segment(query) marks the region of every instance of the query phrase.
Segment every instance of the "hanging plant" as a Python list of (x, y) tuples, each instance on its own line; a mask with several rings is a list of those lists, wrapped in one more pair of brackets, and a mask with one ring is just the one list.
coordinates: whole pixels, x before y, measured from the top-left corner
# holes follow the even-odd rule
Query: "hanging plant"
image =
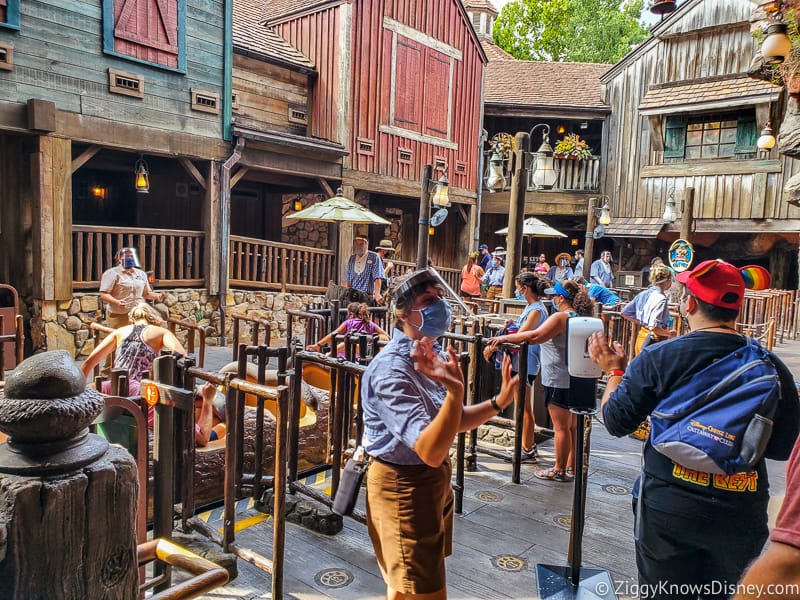
[(586, 141), (580, 138), (577, 134), (572, 133), (567, 135), (559, 141), (557, 143), (554, 149), (554, 158), (571, 158), (580, 160), (592, 158), (592, 153), (591, 149)]
[(497, 153), (505, 160), (509, 159), (513, 150), (514, 137), (507, 133), (497, 133), (489, 141), (490, 148), (492, 151)]

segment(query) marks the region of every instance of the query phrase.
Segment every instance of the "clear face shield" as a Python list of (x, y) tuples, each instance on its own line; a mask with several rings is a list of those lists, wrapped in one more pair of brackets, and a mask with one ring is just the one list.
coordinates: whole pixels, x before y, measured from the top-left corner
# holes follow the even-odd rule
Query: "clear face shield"
[(141, 264), (139, 260), (137, 251), (133, 248), (124, 248), (119, 251), (118, 258), (119, 263), (124, 269), (135, 268), (141, 268)]

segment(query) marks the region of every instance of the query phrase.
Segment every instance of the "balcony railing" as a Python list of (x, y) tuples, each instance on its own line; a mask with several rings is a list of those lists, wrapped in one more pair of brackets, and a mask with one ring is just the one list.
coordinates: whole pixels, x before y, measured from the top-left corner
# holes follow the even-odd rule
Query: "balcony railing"
[(307, 247), (236, 236), (230, 236), (230, 283), (232, 287), (302, 292), (325, 292), (333, 275), (335, 252), (330, 250), (316, 249)]
[[(600, 188), (600, 156), (593, 156), (588, 159), (578, 160), (563, 158), (555, 159), (556, 171), (558, 175), (555, 185), (547, 191), (557, 192), (561, 191), (568, 192), (580, 191), (591, 192), (597, 192)], [(510, 161), (504, 161), (503, 172), (507, 183), (504, 191), (510, 190), (511, 174), (508, 169)], [(529, 172), (528, 186), (527, 190), (532, 191), (538, 190), (533, 183), (533, 177), (535, 172), (532, 168)], [(485, 184), (488, 168), (484, 178), (484, 190), (488, 189)], [(485, 158), (488, 162), (489, 157)]]
[(203, 254), (205, 241), (203, 232), (179, 230), (155, 230), (140, 228), (117, 228), (97, 226), (72, 225), (73, 257), (73, 290), (98, 289), (103, 272), (116, 264), (115, 255), (120, 248), (127, 247), (135, 248), (144, 269), (152, 271), (160, 287), (192, 287), (205, 285), (205, 278)]
[[(435, 266), (437, 271), (451, 288), (457, 293), (459, 293), (461, 281), (461, 270), (445, 267)], [(396, 260), (392, 260), (395, 266), (394, 276), (397, 277), (411, 271), (416, 269), (415, 263)]]

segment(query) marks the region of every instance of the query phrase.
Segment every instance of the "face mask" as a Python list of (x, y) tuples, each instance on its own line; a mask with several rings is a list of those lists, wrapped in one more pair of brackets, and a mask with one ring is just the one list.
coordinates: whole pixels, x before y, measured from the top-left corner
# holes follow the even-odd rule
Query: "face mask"
[(517, 291), (516, 289), (515, 294), (516, 299), (523, 301), (525, 300), (525, 296), (518, 290)]
[(492, 267), (493, 268), (498, 266), (497, 261), (492, 260), (491, 262), (490, 260), (490, 267)]
[(126, 270), (127, 269), (135, 268), (135, 259), (131, 257), (126, 257), (124, 258), (123, 259), (123, 266)]
[(560, 262), (560, 265), (563, 267), (567, 266), (568, 261), (564, 259), (563, 258)]
[(359, 257), (364, 255), (367, 251), (366, 247), (362, 246), (359, 246), (354, 249), (354, 253)]
[(444, 334), (449, 328), (451, 320), (451, 307), (447, 301), (440, 299), (440, 300), (415, 312), (420, 312), (422, 318), (422, 322), (418, 329), (424, 335), (431, 338), (437, 338)]

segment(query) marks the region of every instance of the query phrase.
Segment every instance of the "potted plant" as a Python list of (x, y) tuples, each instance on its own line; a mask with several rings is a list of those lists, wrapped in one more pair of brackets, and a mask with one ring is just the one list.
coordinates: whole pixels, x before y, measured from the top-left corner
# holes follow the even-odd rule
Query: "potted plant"
[(554, 149), (554, 158), (567, 158), (577, 160), (589, 159), (592, 155), (591, 149), (586, 141), (582, 139), (575, 132), (567, 135), (559, 141), (557, 143)]

